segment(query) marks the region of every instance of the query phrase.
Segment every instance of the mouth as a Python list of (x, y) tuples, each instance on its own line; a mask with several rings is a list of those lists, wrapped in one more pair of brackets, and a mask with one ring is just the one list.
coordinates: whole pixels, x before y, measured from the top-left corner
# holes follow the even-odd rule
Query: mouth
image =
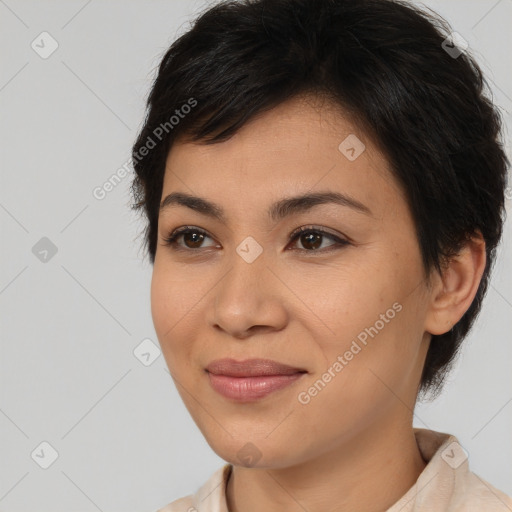
[(305, 369), (294, 367), (266, 359), (254, 359), (243, 361), (238, 361), (231, 359), (220, 359), (212, 362), (206, 368), (211, 386), (217, 392), (226, 398), (241, 402), (249, 402), (261, 399), (270, 394), (289, 386), (307, 373)]
[(287, 365), (268, 359), (253, 359), (242, 361), (237, 361), (233, 359), (219, 359), (212, 362), (206, 367), (206, 371), (212, 374), (234, 377), (252, 377), (267, 376), (290, 375), (298, 373), (306, 373), (305, 369), (298, 368)]

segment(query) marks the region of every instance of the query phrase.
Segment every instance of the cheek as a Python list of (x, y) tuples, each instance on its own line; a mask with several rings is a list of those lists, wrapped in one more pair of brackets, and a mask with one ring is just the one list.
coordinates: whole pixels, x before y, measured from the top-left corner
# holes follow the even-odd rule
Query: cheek
[[(185, 336), (184, 331), (191, 322), (195, 305), (199, 302), (201, 296), (199, 287), (192, 281), (183, 277), (185, 273), (178, 273), (165, 266), (155, 259), (151, 283), (151, 313), (154, 326), (160, 345), (170, 371), (174, 374), (175, 368), (183, 368), (183, 360), (186, 356), (186, 351), (191, 344), (183, 343), (192, 335), (188, 330)], [(178, 359), (180, 363), (176, 364)]]
[(157, 334), (163, 337), (159, 340), (163, 343), (169, 338), (180, 328), (182, 323), (187, 321), (188, 316), (194, 315), (194, 311), (200, 304), (201, 299), (207, 292), (209, 287), (206, 279), (198, 273), (194, 273), (190, 269), (167, 263), (163, 257), (159, 259), (156, 257), (151, 282), (151, 312)]
[(320, 378), (319, 388), (327, 381), (325, 388), (330, 388), (330, 394), (323, 391), (318, 394), (332, 395), (333, 403), (338, 401), (337, 395), (351, 407), (358, 407), (359, 400), (365, 402), (365, 396), (379, 394), (379, 390), (390, 393), (386, 386), (400, 390), (415, 368), (422, 333), (420, 300), (414, 286), (416, 275), (412, 272), (406, 276), (398, 267), (383, 264), (373, 271), (365, 267), (365, 275), (354, 277), (357, 269), (344, 269), (337, 273), (337, 279), (329, 281), (326, 296), (318, 297), (312, 308), (324, 321), (330, 332), (319, 328), (314, 338), (319, 357), (315, 369), (315, 379)]
[(161, 344), (163, 344), (163, 335), (173, 324), (169, 321), (169, 315), (165, 312), (172, 311), (169, 306), (172, 306), (172, 296), (169, 292), (169, 287), (167, 283), (166, 276), (158, 262), (158, 258), (157, 258), (154, 265), (151, 283), (151, 310), (152, 318), (157, 335)]
[(390, 405), (398, 400), (408, 404), (418, 371), (420, 345), (422, 333), (417, 305), (411, 298), (394, 301), (392, 296), (383, 308), (368, 305), (363, 321), (358, 317), (358, 325), (351, 323), (351, 336), (341, 338), (337, 346), (330, 345), (324, 352), (331, 368), (337, 360), (340, 364), (334, 366), (333, 371), (338, 370), (337, 377), (333, 379), (329, 394), (325, 396), (326, 406), (343, 406), (337, 411), (350, 410), (355, 416), (374, 415), (383, 411), (384, 404)]
[(361, 333), (363, 338), (365, 328), (372, 326), (387, 309), (391, 308), (397, 294), (386, 282), (382, 282), (389, 269), (379, 266), (372, 270), (371, 265), (362, 265), (354, 260), (313, 272), (294, 275), (294, 293), (303, 300), (311, 320), (307, 325), (316, 331), (315, 340), (330, 355), (342, 353), (350, 348), (350, 342)]
[[(322, 351), (327, 365), (312, 376), (298, 392), (301, 392), (297, 415), (304, 430), (321, 428), (326, 443), (338, 443), (341, 436), (350, 437), (404, 404), (409, 402), (411, 377), (415, 363), (413, 344), (408, 345), (400, 340), (400, 334), (407, 329), (404, 325), (405, 317), (399, 318), (403, 310), (377, 334), (370, 334), (362, 328), (358, 331), (367, 335), (366, 344), (360, 342), (357, 336), (339, 339), (337, 345), (324, 346)], [(323, 425), (319, 427), (318, 418), (325, 418)]]

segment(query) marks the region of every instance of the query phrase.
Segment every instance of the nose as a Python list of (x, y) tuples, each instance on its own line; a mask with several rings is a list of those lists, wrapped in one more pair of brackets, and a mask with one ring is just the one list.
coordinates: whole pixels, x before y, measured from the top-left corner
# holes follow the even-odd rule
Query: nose
[(283, 285), (267, 265), (267, 261), (262, 253), (256, 260), (249, 263), (236, 254), (231, 267), (224, 275), (213, 291), (211, 308), (209, 312), (211, 325), (231, 336), (238, 339), (245, 339), (257, 333), (278, 331), (284, 328), (288, 320), (288, 314), (286, 306), (286, 298)]

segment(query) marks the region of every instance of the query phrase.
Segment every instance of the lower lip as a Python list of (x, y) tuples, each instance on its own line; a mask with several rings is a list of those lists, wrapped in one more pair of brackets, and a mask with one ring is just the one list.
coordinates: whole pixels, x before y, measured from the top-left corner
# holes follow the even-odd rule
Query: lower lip
[(211, 385), (215, 391), (227, 398), (239, 401), (254, 401), (262, 398), (274, 392), (284, 388), (290, 385), (302, 377), (305, 373), (297, 373), (290, 375), (276, 375), (248, 377), (234, 377), (222, 375), (218, 375), (208, 372), (208, 374)]

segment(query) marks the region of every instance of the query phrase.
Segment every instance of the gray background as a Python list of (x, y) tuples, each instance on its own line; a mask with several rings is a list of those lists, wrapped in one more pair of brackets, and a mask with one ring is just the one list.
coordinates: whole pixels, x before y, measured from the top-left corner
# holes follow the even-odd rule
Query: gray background
[[(0, 32), (2, 55), (0, 74), (0, 127), (2, 178), (0, 193), (1, 248), (0, 287), (1, 324), (0, 393), (0, 510), (13, 512), (40, 511), (152, 511), (177, 498), (193, 492), (224, 462), (212, 452), (181, 402), (158, 348), (150, 312), (149, 286), (152, 268), (140, 249), (142, 222), (129, 210), (131, 173), (100, 201), (92, 193), (129, 160), (131, 144), (143, 119), (145, 97), (162, 53), (205, 3), (178, 1), (30, 1), (0, 0)], [(509, 219), (484, 309), (442, 396), (433, 403), (416, 407), (415, 426), (454, 433), (468, 452), (473, 471), (512, 495), (512, 390), (510, 373), (512, 297), (512, 233)], [(511, 38), (512, 0), (488, 1), (437, 1), (424, 2), (444, 16), (469, 43), (492, 85), (494, 97), (508, 124), (507, 146), (509, 153), (512, 104)], [(34, 40), (39, 52), (51, 50), (52, 39), (39, 35), (46, 30), (59, 45), (55, 52), (45, 59), (30, 46)], [(52, 449), (40, 443), (47, 441), (59, 456), (46, 470), (39, 466), (52, 463)]]

